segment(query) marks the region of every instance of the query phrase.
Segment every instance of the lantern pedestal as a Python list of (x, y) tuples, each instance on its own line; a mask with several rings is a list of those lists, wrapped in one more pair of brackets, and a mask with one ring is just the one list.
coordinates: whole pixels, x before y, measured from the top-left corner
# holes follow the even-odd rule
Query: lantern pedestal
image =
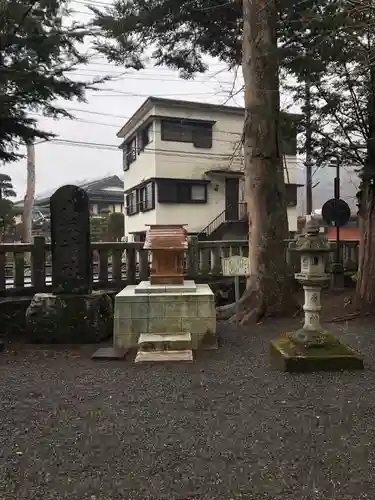
[(297, 241), (294, 250), (301, 254), (301, 272), (295, 274), (295, 278), (304, 288), (305, 302), (303, 308), (305, 315), (303, 328), (287, 334), (282, 338), (271, 343), (270, 353), (272, 365), (281, 370), (292, 372), (330, 371), (364, 369), (363, 360), (354, 350), (342, 343), (333, 335), (323, 330), (320, 323), (320, 313), (321, 309), (320, 296), (323, 285), (329, 280), (329, 276), (325, 273), (325, 262), (324, 255), (330, 251), (327, 240), (319, 234), (319, 224), (313, 219), (306, 224), (306, 235), (301, 236)]
[(272, 342), (270, 347), (271, 363), (277, 369), (288, 372), (303, 372), (354, 370), (360, 370), (364, 369), (363, 359), (352, 349), (339, 341), (334, 335), (324, 332), (321, 337), (322, 341), (321, 345), (305, 346), (294, 341), (291, 334)]

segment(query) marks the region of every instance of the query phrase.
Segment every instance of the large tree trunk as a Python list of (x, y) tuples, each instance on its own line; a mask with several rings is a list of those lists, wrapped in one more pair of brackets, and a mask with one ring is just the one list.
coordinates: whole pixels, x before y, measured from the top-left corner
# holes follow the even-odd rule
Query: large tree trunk
[(375, 191), (371, 181), (363, 181), (360, 205), (360, 238), (357, 282), (355, 302), (356, 306), (360, 309), (375, 309)]
[(249, 244), (250, 276), (247, 289), (241, 302), (243, 324), (271, 315), (289, 315), (298, 308), (291, 289), (291, 284), (286, 258), (284, 241), (288, 233), (288, 227), (282, 155), (280, 151), (279, 124), (279, 85), (277, 51), (276, 24), (277, 17), (275, 0), (244, 0), (243, 71), (245, 86), (245, 115), (244, 138), (245, 182), (246, 195), (249, 215)]
[[(359, 203), (360, 237), (358, 266), (357, 283), (355, 301), (355, 305), (361, 309), (375, 309), (375, 70), (374, 66), (369, 64), (368, 101), (368, 129), (367, 152), (367, 158), (363, 169)], [(370, 51), (370, 61), (372, 61), (374, 56), (374, 51)]]

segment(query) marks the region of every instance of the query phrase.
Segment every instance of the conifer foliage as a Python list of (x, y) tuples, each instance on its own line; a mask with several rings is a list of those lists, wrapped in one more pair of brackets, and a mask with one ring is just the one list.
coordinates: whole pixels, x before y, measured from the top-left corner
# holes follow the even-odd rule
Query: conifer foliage
[(36, 121), (29, 112), (34, 112), (54, 117), (71, 115), (55, 102), (56, 98), (84, 100), (84, 90), (96, 82), (84, 82), (69, 77), (69, 72), (78, 64), (87, 62), (87, 58), (79, 50), (79, 45), (83, 40), (85, 32), (82, 27), (74, 23), (69, 23), (69, 11), (64, 0), (8, 0), (0, 2), (0, 161), (11, 162), (18, 158), (18, 146), (35, 138), (48, 139), (52, 134), (39, 128)]

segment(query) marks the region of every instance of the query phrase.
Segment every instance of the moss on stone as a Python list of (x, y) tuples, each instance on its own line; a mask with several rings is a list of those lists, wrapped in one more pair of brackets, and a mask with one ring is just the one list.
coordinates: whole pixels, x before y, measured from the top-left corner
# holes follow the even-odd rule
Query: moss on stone
[(363, 361), (359, 354), (351, 348), (343, 343), (332, 334), (328, 332), (322, 332), (322, 336), (320, 342), (313, 346), (304, 346), (294, 342), (289, 333), (278, 340), (271, 342), (270, 350), (271, 360), (271, 364), (275, 367), (284, 371), (293, 372), (334, 371), (364, 369)]
[(26, 331), (30, 342), (43, 343), (95, 343), (109, 338), (113, 330), (113, 311), (112, 300), (106, 293), (98, 291), (90, 294), (79, 295), (69, 294), (36, 294), (26, 312)]

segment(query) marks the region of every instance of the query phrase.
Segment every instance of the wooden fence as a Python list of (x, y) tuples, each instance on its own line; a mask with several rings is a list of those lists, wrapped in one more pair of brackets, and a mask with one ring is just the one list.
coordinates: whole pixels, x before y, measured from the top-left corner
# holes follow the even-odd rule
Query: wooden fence
[[(51, 246), (43, 237), (39, 236), (34, 239), (34, 244), (0, 244), (0, 295), (31, 295), (37, 292), (52, 291)], [(150, 266), (150, 255), (148, 251), (143, 249), (143, 243), (106, 243), (93, 242), (91, 246), (93, 263), (93, 288), (119, 290), (129, 284), (135, 284), (140, 281), (148, 279)], [(193, 238), (186, 253), (185, 266), (186, 278), (195, 280), (202, 283), (218, 280), (222, 277), (221, 258), (235, 255), (248, 256), (248, 241), (198, 241)], [(357, 269), (358, 257), (358, 242), (341, 241), (344, 266), (347, 272), (355, 273)], [(293, 252), (288, 252), (286, 243), (286, 254), (293, 273), (299, 270), (299, 256)], [(330, 254), (330, 261), (333, 262), (333, 254)]]

